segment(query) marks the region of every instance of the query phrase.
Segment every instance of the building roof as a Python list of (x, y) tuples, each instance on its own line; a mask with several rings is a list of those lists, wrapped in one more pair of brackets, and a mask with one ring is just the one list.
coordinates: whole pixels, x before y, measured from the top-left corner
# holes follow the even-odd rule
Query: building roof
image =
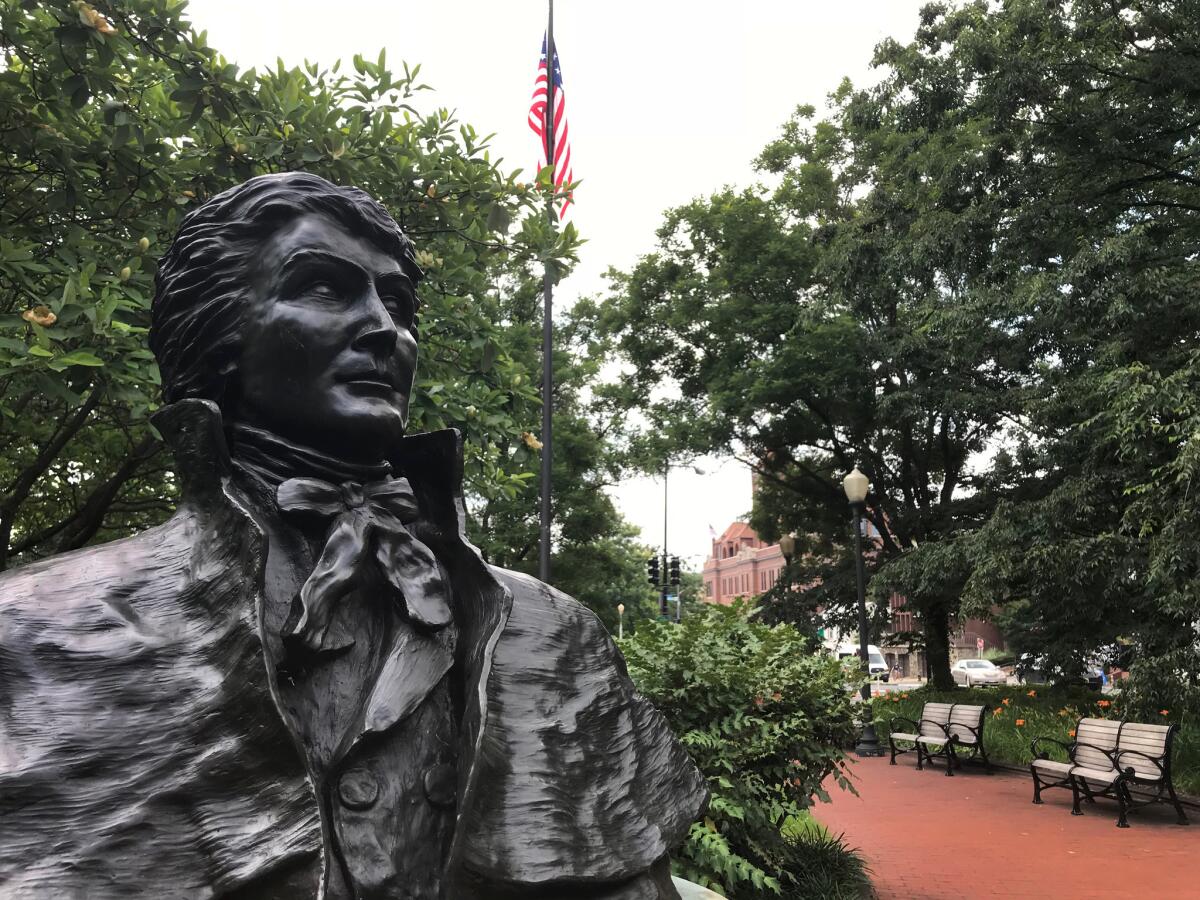
[(758, 536), (748, 523), (741, 521), (734, 521), (724, 531), (718, 541), (738, 539), (745, 537), (749, 537), (757, 540)]

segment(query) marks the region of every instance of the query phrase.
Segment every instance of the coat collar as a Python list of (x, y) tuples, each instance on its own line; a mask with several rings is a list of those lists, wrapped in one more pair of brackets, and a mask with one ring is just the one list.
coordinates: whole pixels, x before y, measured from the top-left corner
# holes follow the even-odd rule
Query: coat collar
[[(152, 421), (176, 459), (176, 470), (184, 500), (201, 505), (220, 501), (224, 483), (233, 468), (221, 410), (214, 402), (200, 399), (186, 399), (164, 407), (152, 415)], [(422, 507), (422, 514), (440, 541), (466, 540), (466, 516), (462, 490), (464, 469), (462, 435), (457, 429), (443, 429), (404, 437), (389, 461), (397, 473), (408, 477)]]

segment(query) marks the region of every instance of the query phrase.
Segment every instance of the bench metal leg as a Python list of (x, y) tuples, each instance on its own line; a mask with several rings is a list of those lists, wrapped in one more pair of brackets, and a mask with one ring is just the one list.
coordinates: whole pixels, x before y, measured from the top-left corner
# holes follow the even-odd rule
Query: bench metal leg
[(1124, 784), (1120, 780), (1116, 783), (1114, 792), (1119, 806), (1119, 815), (1117, 823), (1117, 828), (1128, 828), (1129, 826), (1127, 819), (1127, 790)]
[(943, 752), (946, 758), (946, 771), (945, 773), (947, 777), (953, 777), (954, 773), (954, 768), (958, 761), (953, 749), (953, 743), (944, 745)]
[(1045, 802), (1041, 798), (1041, 784), (1035, 768), (1031, 764), (1030, 769), (1033, 782), (1033, 798), (1032, 802), (1037, 805), (1041, 805)]
[(1168, 780), (1166, 784), (1166, 788), (1178, 817), (1178, 824), (1183, 825), (1189, 824), (1188, 819), (1177, 796), (1172, 783)]
[(923, 763), (924, 755), (923, 746), (919, 741), (916, 745), (917, 761), (916, 769), (919, 771), (923, 770)]
[(1075, 816), (1080, 816), (1084, 814), (1080, 808), (1080, 800), (1081, 798), (1080, 787), (1077, 780), (1074, 776), (1070, 776), (1069, 779), (1073, 797), (1073, 802), (1071, 814)]

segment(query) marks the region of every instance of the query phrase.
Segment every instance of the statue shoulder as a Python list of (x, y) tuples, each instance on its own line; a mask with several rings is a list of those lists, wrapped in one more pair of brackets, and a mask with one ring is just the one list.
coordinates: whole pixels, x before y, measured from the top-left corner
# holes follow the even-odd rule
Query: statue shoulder
[(644, 874), (681, 839), (705, 800), (704, 781), (660, 714), (636, 692), (618, 648), (597, 616), (570, 596), (528, 575), (493, 568), (493, 574), (512, 594), (512, 609), (495, 648), (488, 683), (487, 733), (478, 760), (480, 783), (494, 786), (478, 798), (468, 817), (473, 826), (464, 841), (464, 861), (468, 869), (508, 883), (548, 884), (598, 880), (617, 882)]
[(145, 595), (163, 595), (168, 584), (180, 581), (189, 564), (198, 528), (193, 516), (180, 511), (165, 523), (133, 536), (48, 557), (0, 574), (0, 644), (26, 646), (46, 640), (58, 643), (54, 636), (83, 638), (123, 630), (130, 618), (138, 615), (132, 604)]
[(540, 630), (551, 631), (566, 629), (576, 632), (581, 628), (588, 637), (608, 640), (608, 632), (597, 616), (589, 609), (571, 596), (531, 575), (493, 566), (490, 571), (511, 592), (513, 599), (513, 610), (510, 616), (510, 624), (527, 626), (537, 623)]

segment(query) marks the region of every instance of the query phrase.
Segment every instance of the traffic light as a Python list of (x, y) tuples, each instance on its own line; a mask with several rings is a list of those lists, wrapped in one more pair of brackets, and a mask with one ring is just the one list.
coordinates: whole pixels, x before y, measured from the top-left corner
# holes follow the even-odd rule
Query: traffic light
[(660, 562), (657, 554), (647, 561), (648, 582), (657, 587), (661, 585), (660, 576)]
[(669, 562), (669, 581), (671, 585), (679, 586), (681, 580), (680, 571), (680, 559), (676, 556), (671, 556)]

